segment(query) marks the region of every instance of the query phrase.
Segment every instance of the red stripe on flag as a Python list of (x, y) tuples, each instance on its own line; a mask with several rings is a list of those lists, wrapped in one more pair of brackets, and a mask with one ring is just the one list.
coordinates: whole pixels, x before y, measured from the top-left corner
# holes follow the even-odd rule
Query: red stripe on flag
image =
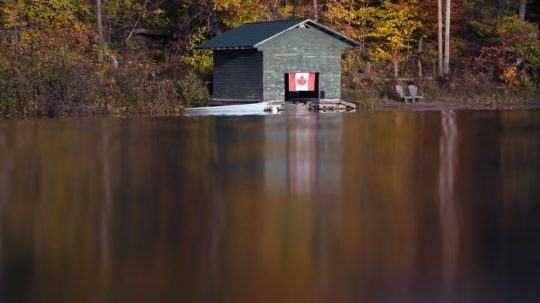
[(289, 91), (292, 92), (296, 92), (296, 73), (289, 73)]
[(316, 74), (314, 73), (309, 73), (309, 77), (308, 88), (309, 91), (314, 91), (315, 89)]

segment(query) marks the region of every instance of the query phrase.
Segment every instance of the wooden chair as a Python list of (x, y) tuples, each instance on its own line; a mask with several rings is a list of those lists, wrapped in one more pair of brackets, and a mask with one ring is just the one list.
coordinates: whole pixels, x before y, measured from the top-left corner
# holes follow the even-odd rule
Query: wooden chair
[(417, 102), (419, 99), (423, 99), (424, 97), (420, 95), (419, 94), (419, 90), (418, 86), (411, 84), (408, 86), (409, 95), (412, 101), (413, 102)]
[(401, 101), (402, 99), (405, 103), (406, 102), (409, 100), (411, 100), (412, 102), (413, 98), (409, 95), (409, 96), (405, 94), (405, 91), (402, 85), (397, 84), (396, 86), (395, 84), (395, 89), (398, 96)]

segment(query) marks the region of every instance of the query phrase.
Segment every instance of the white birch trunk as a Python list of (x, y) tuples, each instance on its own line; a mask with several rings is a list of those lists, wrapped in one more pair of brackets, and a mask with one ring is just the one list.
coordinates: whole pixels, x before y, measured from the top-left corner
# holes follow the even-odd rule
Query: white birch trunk
[(450, 48), (451, 26), (451, 13), (452, 15), (451, 6), (451, 0), (446, 0), (446, 5), (445, 26), (445, 42), (444, 63), (444, 73), (447, 77), (450, 73)]
[(443, 6), (442, 0), (438, 0), (438, 61), (439, 77), (443, 77), (444, 73), (443, 56), (444, 49), (443, 42), (443, 9), (442, 4)]
[(99, 62), (103, 62), (103, 49), (105, 46), (104, 31), (103, 26), (102, 5), (102, 0), (96, 0), (96, 16), (98, 39), (98, 43), (101, 49), (99, 50), (98, 54), (98, 58)]
[(418, 46), (417, 62), (418, 74), (418, 78), (421, 79), (423, 78), (423, 64), (422, 60), (423, 46), (423, 40), (424, 39), (420, 38)]
[(519, 12), (519, 16), (521, 20), (525, 21), (526, 17), (527, 5), (527, 0), (521, 0), (520, 3)]

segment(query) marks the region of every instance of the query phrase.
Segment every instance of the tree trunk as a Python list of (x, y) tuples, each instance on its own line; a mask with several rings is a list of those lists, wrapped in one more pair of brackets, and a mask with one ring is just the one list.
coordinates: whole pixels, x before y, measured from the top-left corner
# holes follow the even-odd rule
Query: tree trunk
[(96, 11), (97, 27), (98, 39), (98, 43), (101, 49), (99, 50), (98, 54), (98, 58), (99, 62), (103, 62), (103, 49), (105, 46), (105, 42), (103, 26), (102, 5), (102, 0), (96, 0)]
[(442, 0), (438, 0), (438, 59), (439, 77), (443, 77), (444, 73), (443, 58), (444, 47), (443, 46), (443, 13)]
[(418, 74), (418, 78), (421, 79), (423, 78), (423, 64), (422, 60), (423, 46), (423, 40), (421, 37), (419, 40), (418, 47), (417, 62)]
[(452, 15), (451, 6), (451, 0), (446, 0), (446, 5), (445, 26), (445, 44), (444, 65), (444, 72), (445, 76), (448, 76), (450, 72), (450, 47), (451, 25), (451, 13)]
[(527, 7), (527, 0), (520, 0), (519, 15), (520, 19), (524, 21), (525, 21), (526, 17)]
[(397, 60), (393, 60), (393, 62), (394, 76), (396, 79), (399, 78), (399, 62)]
[(213, 10), (214, 12), (213, 6), (214, 8), (214, 2), (213, 0), (209, 0), (207, 4), (208, 5), (207, 10), (207, 22), (209, 31), (211, 35), (214, 35), (215, 33), (214, 20), (214, 15)]
[(318, 21), (319, 17), (318, 0), (313, 0), (313, 4), (314, 18), (315, 21)]

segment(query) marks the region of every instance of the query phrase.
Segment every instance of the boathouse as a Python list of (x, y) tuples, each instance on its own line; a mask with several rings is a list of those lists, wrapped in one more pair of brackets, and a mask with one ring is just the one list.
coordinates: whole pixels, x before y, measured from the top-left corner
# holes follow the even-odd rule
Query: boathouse
[(270, 101), (290, 101), (306, 99), (314, 99), (334, 101), (341, 99), (341, 57), (346, 49), (358, 46), (357, 42), (321, 24), (309, 19), (259, 22), (246, 24), (204, 42), (197, 48), (202, 49), (214, 50), (214, 64), (212, 105), (237, 104)]

